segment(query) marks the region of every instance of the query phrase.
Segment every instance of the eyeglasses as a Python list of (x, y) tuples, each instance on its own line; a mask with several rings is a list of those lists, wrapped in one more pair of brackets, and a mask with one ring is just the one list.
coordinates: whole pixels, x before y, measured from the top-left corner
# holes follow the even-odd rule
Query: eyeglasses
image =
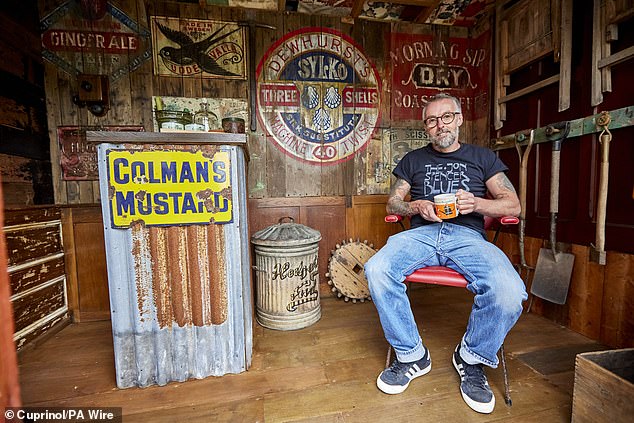
[(437, 126), (439, 118), (443, 124), (447, 125), (453, 122), (457, 114), (461, 114), (461, 112), (447, 112), (438, 117), (433, 116), (427, 118), (423, 121), (427, 128), (431, 129)]

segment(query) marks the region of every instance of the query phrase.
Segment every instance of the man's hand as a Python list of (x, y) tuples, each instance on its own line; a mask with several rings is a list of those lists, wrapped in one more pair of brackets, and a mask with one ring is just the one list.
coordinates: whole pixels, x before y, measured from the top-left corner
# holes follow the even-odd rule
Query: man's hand
[(442, 220), (436, 215), (435, 210), (434, 203), (430, 201), (426, 200), (416, 200), (409, 203), (411, 208), (417, 212), (423, 219), (434, 222), (442, 222)]
[(456, 202), (458, 210), (460, 214), (468, 214), (474, 212), (476, 205), (476, 199), (473, 193), (461, 189), (456, 192)]

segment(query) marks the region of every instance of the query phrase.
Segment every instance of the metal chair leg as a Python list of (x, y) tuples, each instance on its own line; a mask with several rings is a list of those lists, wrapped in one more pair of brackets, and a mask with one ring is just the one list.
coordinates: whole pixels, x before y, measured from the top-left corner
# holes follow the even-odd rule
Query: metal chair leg
[(505, 392), (504, 396), (505, 402), (508, 406), (512, 406), (512, 402), (510, 394), (510, 388), (509, 384), (508, 373), (506, 364), (504, 348), (504, 344), (502, 344), (500, 350), (501, 359), (503, 368), (504, 382), (505, 388)]

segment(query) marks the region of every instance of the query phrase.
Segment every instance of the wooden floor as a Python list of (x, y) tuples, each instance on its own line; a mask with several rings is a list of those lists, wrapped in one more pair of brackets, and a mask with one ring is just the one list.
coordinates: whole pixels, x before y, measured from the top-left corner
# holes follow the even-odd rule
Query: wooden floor
[(471, 410), (461, 399), (457, 375), (451, 364), (451, 353), (463, 333), (472, 298), (466, 291), (443, 287), (413, 289), (412, 301), (425, 343), (431, 353), (433, 369), (428, 375), (415, 380), (403, 394), (392, 396), (383, 394), (376, 388), (375, 380), (385, 363), (386, 346), (372, 302), (350, 304), (330, 297), (321, 299), (322, 319), (311, 327), (289, 332), (269, 330), (255, 325), (252, 367), (245, 373), (145, 388), (117, 389), (115, 383), (111, 329), (109, 322), (83, 323), (69, 326), (45, 342), (20, 354), (20, 374), (23, 404), (27, 406), (122, 407), (125, 422), (340, 422), (570, 422), (575, 352), (604, 349), (588, 339), (538, 316), (525, 313), (507, 338), (506, 346), (513, 402), (512, 408), (504, 404), (502, 370), (488, 369), (489, 381), (496, 395), (497, 405), (492, 415), (481, 415)]

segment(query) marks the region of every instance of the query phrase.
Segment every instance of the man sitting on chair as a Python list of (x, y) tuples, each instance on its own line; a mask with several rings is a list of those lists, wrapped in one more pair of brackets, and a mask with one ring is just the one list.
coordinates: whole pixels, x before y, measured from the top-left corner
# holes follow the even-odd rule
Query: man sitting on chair
[[(365, 264), (365, 271), (373, 301), (376, 306), (385, 336), (395, 351), (396, 359), (377, 378), (377, 388), (390, 395), (405, 391), (412, 379), (427, 374), (431, 369), (430, 353), (423, 343), (414, 318), (403, 281), (405, 277), (420, 268), (430, 266), (446, 266), (462, 274), (468, 282), (467, 289), (474, 293), (474, 302), (465, 333), (453, 353), (453, 364), (460, 377), (460, 389), (464, 400), (475, 412), (488, 413), (493, 411), (495, 399), (484, 372), (483, 365), (495, 368), (498, 364), (497, 352), (522, 312), (522, 303), (528, 297), (522, 280), (504, 253), (486, 239), (483, 216), (499, 217), (519, 215), (520, 210), (519, 199), (505, 172), (507, 168), (490, 149), (459, 142), (459, 128), (463, 121), (459, 99), (440, 93), (429, 101), (423, 111), (423, 121), (431, 143), (425, 147), (409, 152), (396, 166), (393, 173), (396, 177), (386, 207), (388, 213), (411, 217), (411, 228), (390, 237), (386, 245)], [(443, 221), (435, 213), (433, 196), (445, 193), (456, 193), (459, 216)], [(409, 192), (412, 201), (404, 201)]]

